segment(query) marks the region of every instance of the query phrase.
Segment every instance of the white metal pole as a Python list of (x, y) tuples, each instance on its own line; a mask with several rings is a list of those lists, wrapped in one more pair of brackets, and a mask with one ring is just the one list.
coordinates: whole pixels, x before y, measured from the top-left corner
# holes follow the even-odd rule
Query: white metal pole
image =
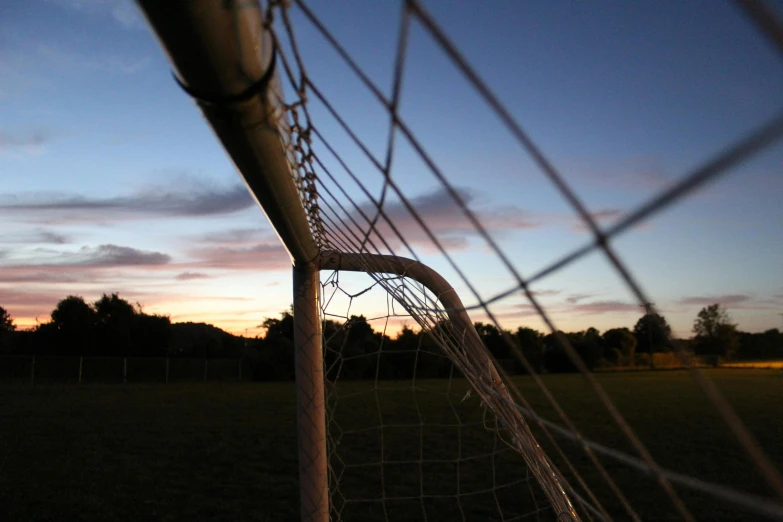
[(329, 522), (329, 512), (327, 446), (322, 341), (322, 336), (319, 312), (319, 270), (311, 264), (293, 268), (294, 296), (294, 323), (295, 371), (297, 394), (297, 415), (301, 517), (302, 522)]

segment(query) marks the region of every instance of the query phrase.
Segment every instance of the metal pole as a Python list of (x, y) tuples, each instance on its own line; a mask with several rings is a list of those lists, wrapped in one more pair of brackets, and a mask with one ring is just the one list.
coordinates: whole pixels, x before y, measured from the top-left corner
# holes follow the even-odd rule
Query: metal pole
[(34, 384), (35, 368), (35, 357), (33, 354), (32, 358), (31, 367), (31, 380), (30, 382), (32, 386)]
[(197, 101), (206, 118), (221, 141), (295, 263), (316, 261), (318, 251), (297, 186), (292, 180), (292, 174), (286, 146), (281, 138), (289, 133), (281, 106), (282, 92), (277, 75), (277, 67), (271, 34), (264, 30), (264, 14), (257, 2), (230, 2), (210, 0), (193, 0), (166, 2), (155, 0), (138, 0), (139, 5), (156, 33), (176, 71), (177, 79)]
[(83, 359), (83, 357), (80, 357), (79, 363), (78, 378), (78, 383), (81, 384), (82, 382)]
[(204, 364), (204, 370), (203, 381), (206, 382), (207, 382), (207, 373), (208, 365), (208, 361), (205, 357)]
[(123, 383), (126, 384), (127, 382), (127, 358), (124, 358), (123, 361)]
[(169, 380), (169, 359), (167, 356), (165, 364), (165, 384), (168, 384)]
[(297, 415), (301, 518), (302, 522), (329, 522), (329, 510), (326, 423), (321, 322), (319, 315), (319, 271), (316, 266), (305, 264), (293, 268), (294, 298), (294, 319), (295, 371), (297, 394)]
[(238, 382), (241, 382), (242, 380), (242, 359), (239, 359), (238, 367)]

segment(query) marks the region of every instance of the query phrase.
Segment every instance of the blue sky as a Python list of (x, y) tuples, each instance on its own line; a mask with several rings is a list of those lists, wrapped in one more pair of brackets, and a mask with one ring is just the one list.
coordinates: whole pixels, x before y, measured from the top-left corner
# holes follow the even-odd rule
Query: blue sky
[[(207, 321), (237, 333), (257, 333), (256, 325), (290, 305), (290, 261), (194, 104), (172, 81), (170, 67), (154, 37), (132, 3), (118, 0), (11, 1), (0, 7), (0, 301), (23, 326), (45, 319), (58, 300), (71, 293), (94, 299), (113, 290), (153, 312), (170, 313), (173, 320)], [(783, 61), (729, 2), (648, 3), (634, 2), (492, 2), (425, 2), (434, 18), (573, 187), (602, 225), (607, 225), (783, 109)], [(697, 311), (708, 303), (723, 302), (744, 331), (780, 327), (783, 308), (783, 175), (783, 146), (778, 144), (713, 184), (617, 239), (614, 245), (678, 334), (686, 337)], [(590, 239), (574, 214), (420, 24), (411, 25), (399, 114), (525, 277)], [(486, 298), (512, 286), (512, 278), (465, 220), (409, 144), (398, 136), (393, 154), (393, 177)], [(532, 286), (562, 330), (632, 326), (640, 315), (632, 296), (602, 256), (595, 253)], [(379, 159), (385, 158), (390, 118), (299, 12), (291, 18), (309, 76)], [(400, 12), (398, 2), (313, 2), (313, 9), (387, 96), (391, 91)], [(376, 195), (383, 179), (311, 96), (312, 119)], [(477, 301), (393, 197), (387, 208), (422, 258), (451, 280), (469, 306)], [(542, 326), (521, 297), (515, 296), (493, 306), (505, 326)], [(338, 174), (349, 194), (365, 204), (361, 191)], [(386, 302), (369, 300), (361, 310), (373, 316)], [(325, 163), (339, 172), (336, 162), (316, 146)]]

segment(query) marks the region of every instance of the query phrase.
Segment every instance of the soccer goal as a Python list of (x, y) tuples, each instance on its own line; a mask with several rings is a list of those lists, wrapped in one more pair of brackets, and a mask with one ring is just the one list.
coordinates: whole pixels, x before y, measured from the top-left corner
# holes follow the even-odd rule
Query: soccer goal
[[(718, 386), (678, 343), (673, 348), (691, 378), (682, 393), (696, 394), (725, 442), (728, 458), (740, 458), (752, 484), (727, 477), (719, 457), (689, 461), (659, 448), (680, 428), (683, 439), (697, 434), (691, 410), (674, 417), (683, 423), (639, 429), (655, 419), (639, 419), (611, 382), (596, 377), (586, 355), (559, 329), (541, 283), (575, 267), (588, 266), (582, 277), (603, 262), (642, 310), (653, 314), (655, 306), (614, 242), (734, 169), (779, 141), (783, 133), (783, 116), (774, 113), (745, 135), (727, 143), (607, 225), (586, 204), (578, 191), (523, 125), (524, 111), (511, 110), (460, 46), (469, 34), (452, 36), (419, 0), (395, 2), (387, 31), (371, 42), (366, 28), (356, 27), (353, 50), (331, 30), (322, 5), (301, 0), (270, 0), (262, 5), (247, 0), (138, 0), (173, 65), (176, 80), (200, 108), (289, 253), (292, 260), (301, 514), (302, 521), (439, 520), (612, 520), (783, 519), (783, 481), (774, 460)], [(587, 240), (558, 250), (552, 262), (533, 268), (522, 260), (524, 249), (513, 231), (535, 227), (509, 207), (481, 209), (473, 194), (461, 188), (467, 176), (486, 185), (487, 190), (536, 199), (540, 185), (556, 193)], [(581, 379), (578, 385), (542, 376), (540, 351), (521, 328), (513, 335), (507, 327), (531, 316), (552, 334), (559, 356)], [(737, 19), (754, 21), (761, 34), (783, 51), (783, 32), (774, 12), (762, 2), (750, 1), (736, 5)], [(447, 141), (463, 134), (479, 143), (489, 124), (496, 127), (487, 153), (498, 161), (452, 162)], [(428, 92), (428, 75), (448, 74), (459, 101), (468, 91), (477, 101), (433, 122), (426, 111), (449, 105), (450, 97)], [(427, 102), (407, 110), (405, 85), (412, 84)], [(473, 323), (496, 335), (492, 349)], [(527, 180), (516, 188), (510, 178), (521, 171)], [(426, 69), (435, 56), (449, 68)], [(544, 250), (550, 246), (543, 238), (529, 247)], [(677, 450), (694, 455), (698, 447)], [(391, 1), (376, 7), (388, 11)]]

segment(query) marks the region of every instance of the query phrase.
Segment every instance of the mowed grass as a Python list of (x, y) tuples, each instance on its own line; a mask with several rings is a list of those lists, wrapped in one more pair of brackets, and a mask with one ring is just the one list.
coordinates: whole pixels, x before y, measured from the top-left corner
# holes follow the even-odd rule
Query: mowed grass
[[(0, 521), (119, 521), (142, 520), (181, 521), (205, 520), (292, 521), (299, 519), (294, 387), (291, 383), (57, 386), (0, 384)], [(543, 495), (519, 457), (484, 428), (483, 411), (475, 394), (462, 401), (468, 386), (463, 380), (417, 382), (420, 391), (413, 393), (409, 383), (379, 383), (385, 390), (371, 392), (372, 383), (347, 383), (339, 388), (332, 430), (338, 448), (333, 471), (341, 477), (333, 499), (344, 520), (424, 520), (480, 520), (530, 514), (530, 519), (553, 520)], [(762, 496), (773, 495), (715, 411), (686, 372), (674, 371), (600, 374), (596, 376), (657, 461), (666, 468)], [(708, 375), (716, 382), (778, 466), (783, 462), (783, 372), (772, 370), (709, 370)], [(584, 436), (633, 455), (633, 449), (580, 375), (545, 376), (547, 385)], [(626, 466), (601, 457), (601, 461), (644, 520), (678, 520), (671, 501), (654, 480)], [(630, 519), (581, 448), (559, 438), (564, 452), (610, 513), (619, 520)], [(677, 491), (699, 520), (761, 520), (749, 512), (677, 486)], [(513, 381), (540, 416), (558, 422), (557, 414), (530, 378), (520, 377)], [(573, 482), (562, 458), (534, 424), (541, 445)]]

